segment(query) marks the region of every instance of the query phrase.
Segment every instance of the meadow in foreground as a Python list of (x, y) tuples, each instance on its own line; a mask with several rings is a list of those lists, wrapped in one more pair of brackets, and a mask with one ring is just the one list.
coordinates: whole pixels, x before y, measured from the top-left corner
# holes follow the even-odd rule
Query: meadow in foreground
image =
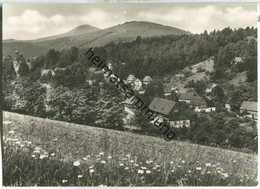
[(230, 151), (221, 149), (206, 147), (175, 141), (168, 143), (161, 139), (136, 135), (129, 133), (99, 129), (67, 123), (45, 120), (42, 122), (37, 118), (15, 114), (10, 117), (10, 113), (5, 112), (4, 129), (4, 155), (3, 159), (4, 175), (4, 185), (7, 186), (229, 186), (253, 186), (257, 185), (257, 159), (256, 155)]

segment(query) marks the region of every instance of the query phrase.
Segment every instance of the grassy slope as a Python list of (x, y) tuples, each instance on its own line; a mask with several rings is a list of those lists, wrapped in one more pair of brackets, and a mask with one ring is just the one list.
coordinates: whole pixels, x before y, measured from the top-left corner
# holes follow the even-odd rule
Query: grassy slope
[[(12, 123), (4, 125), (3, 129), (5, 138), (9, 136), (8, 131), (14, 130), (19, 140), (24, 140), (31, 141), (35, 146), (39, 146), (48, 151), (59, 153), (59, 158), (66, 160), (70, 160), (81, 159), (89, 155), (93, 156), (98, 154), (102, 151), (115, 157), (119, 157), (129, 153), (136, 157), (141, 161), (144, 161), (151, 158), (156, 163), (171, 161), (178, 163), (182, 160), (185, 160), (190, 167), (202, 166), (206, 163), (216, 164), (220, 163), (221, 167), (226, 171), (238, 170), (237, 173), (242, 174), (254, 175), (257, 171), (257, 155), (249, 154), (227, 150), (191, 144), (184, 142), (173, 141), (169, 142), (163, 141), (165, 139), (138, 135), (127, 132), (116, 131), (110, 130), (63, 122), (50, 120), (28, 116), (12, 113), (4, 112), (4, 121), (11, 121)], [(52, 140), (57, 138), (57, 141)]]

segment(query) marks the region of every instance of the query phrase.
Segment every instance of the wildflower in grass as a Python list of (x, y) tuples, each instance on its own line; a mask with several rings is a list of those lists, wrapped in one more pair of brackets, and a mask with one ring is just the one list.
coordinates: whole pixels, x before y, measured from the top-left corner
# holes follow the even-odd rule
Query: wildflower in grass
[(85, 161), (89, 159), (87, 158), (83, 158), (84, 161), (85, 159)]
[(91, 169), (95, 168), (94, 167), (94, 165), (92, 165), (88, 168)]
[(107, 159), (112, 159), (112, 156), (108, 156)]
[(134, 164), (135, 167), (138, 167), (140, 165), (138, 164)]
[(146, 170), (148, 168), (144, 167), (141, 167), (141, 169)]
[(20, 145), (22, 143), (20, 141), (16, 141), (15, 144)]
[(56, 138), (54, 139), (53, 140), (53, 141), (57, 141), (59, 139)]
[(99, 155), (102, 156), (104, 155), (104, 152), (100, 152)]
[(27, 141), (27, 145), (28, 143), (29, 145), (33, 143), (29, 141)]
[(12, 130), (7, 133), (11, 134), (14, 134), (16, 132)]
[(182, 166), (179, 165), (176, 167), (180, 168)]
[(174, 169), (172, 169), (171, 171), (173, 174), (174, 170)]
[(181, 163), (184, 164), (185, 162), (185, 160), (182, 160)]
[(208, 171), (207, 170), (207, 174), (210, 174), (212, 172)]
[(138, 170), (138, 174), (143, 174), (145, 172), (142, 170)]
[(13, 123), (10, 121), (4, 121), (3, 124), (6, 125)]
[(80, 162), (78, 161), (76, 161), (72, 164), (76, 167), (80, 165)]
[(40, 153), (40, 150), (34, 150), (33, 153)]
[(126, 158), (122, 158), (123, 161), (126, 161), (128, 159)]
[(37, 156), (33, 154), (31, 157), (35, 158)]
[(130, 167), (125, 167), (125, 170), (128, 170), (129, 168)]
[(78, 175), (78, 178), (82, 178), (84, 176), (82, 175)]
[(205, 163), (206, 167), (211, 167), (211, 163), (206, 163), (206, 165)]
[(39, 158), (42, 159), (47, 158), (49, 156), (45, 154), (41, 154)]
[(104, 185), (102, 184), (97, 187), (107, 187), (107, 185)]
[(131, 156), (131, 154), (127, 154), (126, 157), (130, 158)]
[(160, 165), (156, 164), (156, 168), (160, 168)]
[(233, 159), (233, 163), (236, 163), (238, 161), (234, 160)]
[(153, 167), (153, 169), (157, 169), (157, 167)]
[(150, 170), (146, 170), (146, 173), (149, 174), (152, 172)]
[(67, 183), (69, 181), (67, 180), (62, 180), (62, 183)]
[(170, 164), (174, 164), (173, 160), (172, 162), (171, 160)]
[(191, 173), (191, 170), (189, 170), (188, 173)]
[(100, 158), (95, 159), (98, 161), (99, 161), (102, 159)]
[(130, 163), (134, 163), (134, 160), (130, 160)]
[(100, 162), (100, 163), (105, 164), (107, 162), (103, 160), (101, 161)]
[(87, 155), (86, 158), (90, 158), (90, 155)]
[(124, 164), (122, 163), (118, 164), (121, 166), (124, 166)]
[(214, 164), (213, 163), (212, 168), (215, 168), (217, 166)]
[(200, 167), (196, 167), (196, 170), (202, 170), (202, 168)]
[(240, 178), (240, 182), (243, 182), (242, 178), (241, 180)]
[(95, 172), (94, 169), (90, 169), (89, 171), (90, 173), (94, 173)]
[(222, 173), (222, 177), (224, 178), (228, 178), (229, 176), (229, 174), (227, 173)]
[(52, 153), (51, 156), (53, 157), (57, 154), (54, 153)]

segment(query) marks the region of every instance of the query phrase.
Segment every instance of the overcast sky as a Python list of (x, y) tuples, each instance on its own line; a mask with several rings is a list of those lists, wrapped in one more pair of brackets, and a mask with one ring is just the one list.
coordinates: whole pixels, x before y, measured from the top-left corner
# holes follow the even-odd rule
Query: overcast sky
[(3, 39), (34, 39), (62, 33), (66, 32), (82, 24), (86, 24), (103, 29), (109, 27), (129, 21), (148, 21), (175, 27), (189, 31), (193, 33), (200, 33), (206, 30), (211, 31), (215, 29), (222, 29), (228, 26), (235, 28), (251, 26), (257, 27), (257, 8), (256, 3), (209, 3), (205, 4), (201, 3), (185, 4), (176, 3), (168, 4), (141, 4), (125, 3), (121, 4), (117, 3), (100, 4), (4, 4), (3, 9)]

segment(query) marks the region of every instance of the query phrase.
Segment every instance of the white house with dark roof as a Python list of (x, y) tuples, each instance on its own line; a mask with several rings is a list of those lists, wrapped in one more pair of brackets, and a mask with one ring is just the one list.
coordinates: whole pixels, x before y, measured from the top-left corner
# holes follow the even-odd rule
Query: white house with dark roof
[(160, 98), (155, 97), (149, 106), (149, 109), (157, 113), (158, 113), (158, 117), (159, 117), (161, 122), (163, 120), (167, 122), (168, 122), (170, 126), (177, 128), (188, 127), (190, 127), (190, 119), (185, 115), (179, 112), (178, 108), (176, 106), (176, 102)]
[(134, 85), (133, 90), (136, 91), (140, 91), (141, 87), (142, 87), (142, 83), (141, 80), (137, 79), (136, 79), (133, 84)]
[(213, 89), (217, 86), (215, 83), (208, 83), (206, 87), (205, 93), (211, 93)]

